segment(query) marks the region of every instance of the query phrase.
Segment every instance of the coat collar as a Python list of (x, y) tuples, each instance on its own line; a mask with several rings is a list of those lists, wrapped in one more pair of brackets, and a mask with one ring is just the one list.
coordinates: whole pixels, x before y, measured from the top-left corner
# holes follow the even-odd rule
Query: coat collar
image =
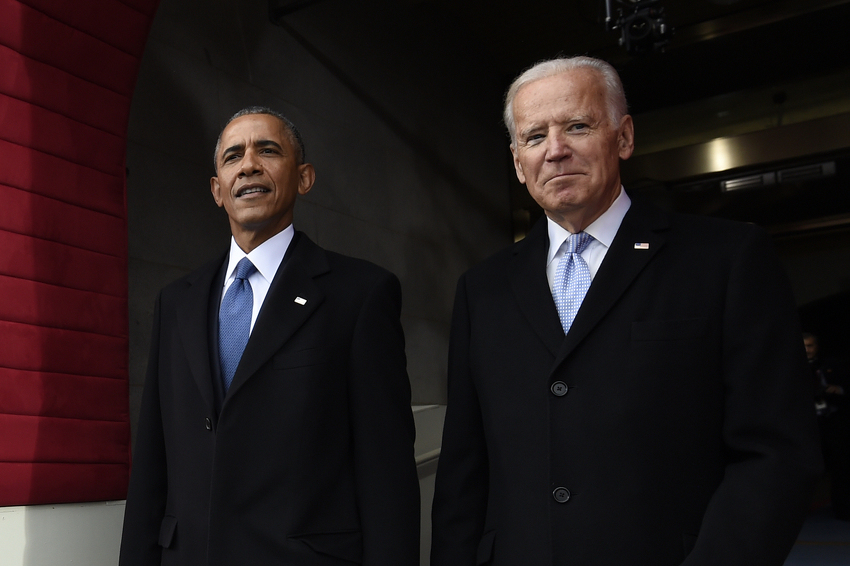
[(546, 256), (549, 244), (545, 216), (538, 221), (524, 240), (515, 246), (511, 264), (510, 282), (512, 291), (521, 311), (537, 335), (556, 358), (555, 367), (565, 359), (613, 306), (639, 274), (665, 244), (669, 219), (665, 213), (633, 201), (598, 271), (567, 336), (564, 335), (546, 277)]
[(524, 240), (514, 246), (509, 277), (511, 289), (522, 313), (531, 327), (553, 355), (557, 353), (563, 341), (564, 335), (546, 276), (546, 263), (549, 244), (546, 217), (544, 216), (533, 227)]
[(571, 327), (569, 332), (562, 341), (553, 369), (559, 365), (581, 342), (610, 310), (643, 270), (665, 245), (667, 238), (666, 233), (669, 228), (669, 218), (663, 211), (633, 202), (622, 223), (590, 287)]
[(184, 278), (188, 287), (177, 308), (176, 316), (178, 332), (190, 370), (205, 402), (211, 407), (215, 407), (215, 394), (213, 388), (213, 376), (217, 374), (211, 364), (213, 350), (210, 346), (210, 339), (214, 334), (210, 325), (218, 322), (213, 316), (212, 300), (220, 298), (227, 256), (225, 254)]
[(299, 231), (293, 241), (289, 250), (271, 284), (236, 372), (227, 397), (234, 395), (252, 375), (258, 371), (304, 323), (324, 300), (325, 295), (313, 279), (330, 270), (325, 252)]
[[(287, 253), (270, 286), (228, 393), (229, 398), (290, 338), (324, 300), (324, 294), (313, 279), (330, 270), (325, 252), (302, 233), (297, 232)], [(209, 343), (216, 334), (210, 330), (217, 324), (216, 309), (211, 308), (211, 300), (220, 298), (225, 263), (228, 259), (226, 254), (186, 277), (188, 289), (177, 311), (178, 330), (192, 374), (204, 399), (211, 408), (215, 406), (213, 382), (217, 373), (212, 366), (212, 353), (217, 350)]]

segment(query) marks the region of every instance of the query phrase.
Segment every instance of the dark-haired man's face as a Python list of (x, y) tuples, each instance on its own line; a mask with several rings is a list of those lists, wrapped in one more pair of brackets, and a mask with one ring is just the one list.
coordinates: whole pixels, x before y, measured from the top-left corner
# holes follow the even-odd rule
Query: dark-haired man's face
[(298, 164), (298, 154), (282, 122), (274, 116), (263, 114), (251, 114), (234, 119), (223, 131), (216, 160), (217, 176), (211, 178), (211, 191), (217, 205), (225, 209), (229, 218), (232, 232), (238, 244), (247, 252), (256, 246), (283, 230), (292, 223), (294, 205), (298, 194), (306, 194), (314, 182), (315, 174), (310, 164)]

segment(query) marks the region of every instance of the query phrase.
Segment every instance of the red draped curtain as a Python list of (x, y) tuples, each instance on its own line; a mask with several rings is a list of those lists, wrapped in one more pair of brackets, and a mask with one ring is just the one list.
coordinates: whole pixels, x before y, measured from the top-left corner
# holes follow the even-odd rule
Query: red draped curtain
[(119, 499), (125, 498), (130, 460), (128, 389), (127, 230), (125, 167), (127, 123), (132, 93), (147, 34), (159, 0), (0, 0), (0, 506)]

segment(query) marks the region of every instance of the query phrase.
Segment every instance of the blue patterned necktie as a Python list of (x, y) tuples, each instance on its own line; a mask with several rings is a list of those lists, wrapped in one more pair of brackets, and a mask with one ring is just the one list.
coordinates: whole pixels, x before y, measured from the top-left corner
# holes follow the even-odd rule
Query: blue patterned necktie
[(594, 238), (583, 231), (577, 234), (571, 234), (562, 246), (566, 251), (560, 260), (555, 277), (553, 293), (560, 320), (566, 335), (569, 330), (591, 283), (591, 277), (588, 265), (580, 255)]
[(248, 277), (257, 270), (246, 256), (237, 265), (235, 272), (235, 279), (228, 289), (221, 304), (219, 316), (219, 352), (220, 364), (225, 391), (229, 389), (250, 334), (250, 326), (253, 304), (253, 292)]

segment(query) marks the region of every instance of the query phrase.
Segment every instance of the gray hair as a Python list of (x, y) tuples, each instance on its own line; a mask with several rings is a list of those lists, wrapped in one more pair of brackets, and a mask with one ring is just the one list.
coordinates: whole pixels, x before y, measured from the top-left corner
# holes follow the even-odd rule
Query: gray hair
[(539, 62), (526, 70), (515, 79), (506, 92), (503, 118), (511, 139), (511, 146), (516, 147), (516, 127), (513, 109), (513, 102), (520, 89), (529, 83), (572, 70), (580, 68), (585, 68), (593, 70), (598, 73), (603, 80), (607, 93), (606, 102), (609, 113), (609, 118), (615, 127), (628, 112), (628, 108), (624, 90), (619, 75), (612, 65), (602, 60), (585, 56), (576, 56), (565, 58), (557, 58)]
[(305, 149), (303, 140), (300, 133), (294, 124), (282, 114), (270, 108), (262, 106), (250, 106), (238, 111), (229, 118), (222, 128), (216, 143), (214, 153), (214, 168), (217, 168), (217, 158), (220, 147), (222, 134), (228, 125), (236, 119), (244, 116), (251, 115), (263, 114), (272, 116), (280, 120), (288, 137), (290, 142), (297, 152), (297, 165), (305, 164)]

